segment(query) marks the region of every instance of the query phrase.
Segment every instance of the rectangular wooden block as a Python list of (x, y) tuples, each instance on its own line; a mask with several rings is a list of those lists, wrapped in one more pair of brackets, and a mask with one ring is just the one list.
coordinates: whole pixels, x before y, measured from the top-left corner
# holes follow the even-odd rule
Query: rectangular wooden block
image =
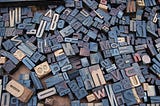
[(5, 57), (0, 57), (0, 64), (4, 64), (7, 60), (7, 58)]
[(91, 75), (89, 72), (89, 69), (87, 68), (83, 68), (79, 70), (79, 72), (81, 76), (85, 86), (86, 90), (90, 90), (91, 89), (95, 86)]
[(94, 82), (94, 83), (96, 87), (106, 84), (106, 81), (105, 80), (102, 72), (99, 65), (98, 64), (96, 65), (90, 66), (89, 69)]
[(51, 71), (50, 67), (49, 66), (48, 62), (44, 62), (38, 65), (39, 66), (34, 67), (34, 69), (39, 78), (41, 78), (50, 73)]
[(28, 101), (31, 97), (33, 95), (33, 91), (25, 87), (16, 81), (15, 80), (11, 80), (11, 82), (10, 80), (6, 86), (6, 91), (7, 91), (11, 94), (16, 97), (21, 101), (27, 103), (25, 102), (29, 102)]
[(20, 61), (26, 56), (21, 50), (17, 50), (13, 55)]
[(41, 100), (53, 95), (55, 95), (57, 93), (55, 87), (54, 87), (47, 89), (38, 93), (37, 95), (39, 100)]

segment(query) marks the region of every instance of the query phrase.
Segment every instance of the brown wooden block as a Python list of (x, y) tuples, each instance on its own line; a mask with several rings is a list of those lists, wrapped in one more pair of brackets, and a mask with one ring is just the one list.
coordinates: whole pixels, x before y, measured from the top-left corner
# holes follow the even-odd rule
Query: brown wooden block
[(51, 71), (50, 67), (49, 66), (48, 62), (44, 62), (38, 65), (39, 66), (34, 67), (34, 69), (39, 78), (41, 78), (50, 73)]
[(145, 6), (145, 4), (144, 0), (138, 0), (136, 1), (138, 5), (138, 6), (143, 7)]
[(7, 60), (7, 58), (5, 57), (0, 57), (0, 64), (4, 64)]
[(20, 61), (26, 56), (22, 51), (18, 49), (13, 55)]
[(63, 59), (66, 58), (66, 54), (65, 56), (63, 49), (60, 49), (56, 51), (55, 50), (54, 54), (58, 62), (59, 61)]
[(88, 94), (90, 95), (86, 96), (88, 102), (92, 102), (92, 101), (96, 100), (96, 98), (94, 94)]
[(28, 101), (31, 97), (33, 95), (33, 91), (32, 91), (29, 89), (25, 87), (16, 81), (14, 80), (13, 80), (9, 81), (9, 82), (6, 86), (6, 90), (11, 94), (16, 97), (21, 101), (27, 103), (25, 102), (29, 102)]
[(93, 93), (97, 99), (101, 99), (107, 96), (104, 88), (103, 87), (99, 87), (92, 90)]
[(89, 69), (92, 77), (95, 85), (96, 87), (106, 84), (106, 82), (103, 75), (102, 70), (101, 70), (99, 65), (98, 64), (96, 65), (90, 66)]

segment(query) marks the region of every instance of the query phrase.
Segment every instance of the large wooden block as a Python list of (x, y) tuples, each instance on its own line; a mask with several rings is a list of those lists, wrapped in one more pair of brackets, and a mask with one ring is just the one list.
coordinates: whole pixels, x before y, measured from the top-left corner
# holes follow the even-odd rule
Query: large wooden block
[(6, 91), (7, 91), (11, 94), (16, 97), (21, 101), (27, 103), (25, 102), (29, 102), (28, 101), (31, 97), (33, 95), (33, 91), (25, 87), (16, 81), (15, 80), (11, 80), (11, 82), (10, 80), (6, 86)]
[(48, 62), (44, 62), (38, 65), (39, 66), (34, 67), (34, 69), (39, 78), (41, 78), (50, 73), (51, 71), (50, 67), (49, 66)]
[(93, 79), (94, 83), (96, 87), (106, 84), (106, 82), (103, 75), (102, 70), (101, 70), (99, 65), (98, 64), (96, 65), (91, 66), (90, 65), (89, 70)]

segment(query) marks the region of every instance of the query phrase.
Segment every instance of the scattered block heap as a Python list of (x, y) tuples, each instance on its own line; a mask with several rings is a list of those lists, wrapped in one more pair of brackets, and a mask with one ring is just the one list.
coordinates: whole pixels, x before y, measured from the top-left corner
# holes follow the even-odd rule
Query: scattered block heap
[(159, 106), (160, 102), (160, 0), (65, 0), (63, 5), (48, 5), (48, 7), (38, 8), (39, 7), (33, 9), (33, 6), (19, 7), (8, 7), (0, 8), (0, 100), (1, 106)]

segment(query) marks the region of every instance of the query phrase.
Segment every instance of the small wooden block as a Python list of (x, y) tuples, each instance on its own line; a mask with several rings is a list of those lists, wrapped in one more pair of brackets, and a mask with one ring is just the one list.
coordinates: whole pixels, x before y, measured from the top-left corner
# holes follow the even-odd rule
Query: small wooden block
[(88, 102), (92, 102), (92, 101), (96, 100), (96, 98), (94, 94), (88, 94), (90, 95), (86, 96)]
[(26, 56), (22, 51), (18, 49), (13, 55), (20, 61)]
[(7, 58), (5, 57), (0, 57), (0, 64), (4, 64), (7, 60)]

